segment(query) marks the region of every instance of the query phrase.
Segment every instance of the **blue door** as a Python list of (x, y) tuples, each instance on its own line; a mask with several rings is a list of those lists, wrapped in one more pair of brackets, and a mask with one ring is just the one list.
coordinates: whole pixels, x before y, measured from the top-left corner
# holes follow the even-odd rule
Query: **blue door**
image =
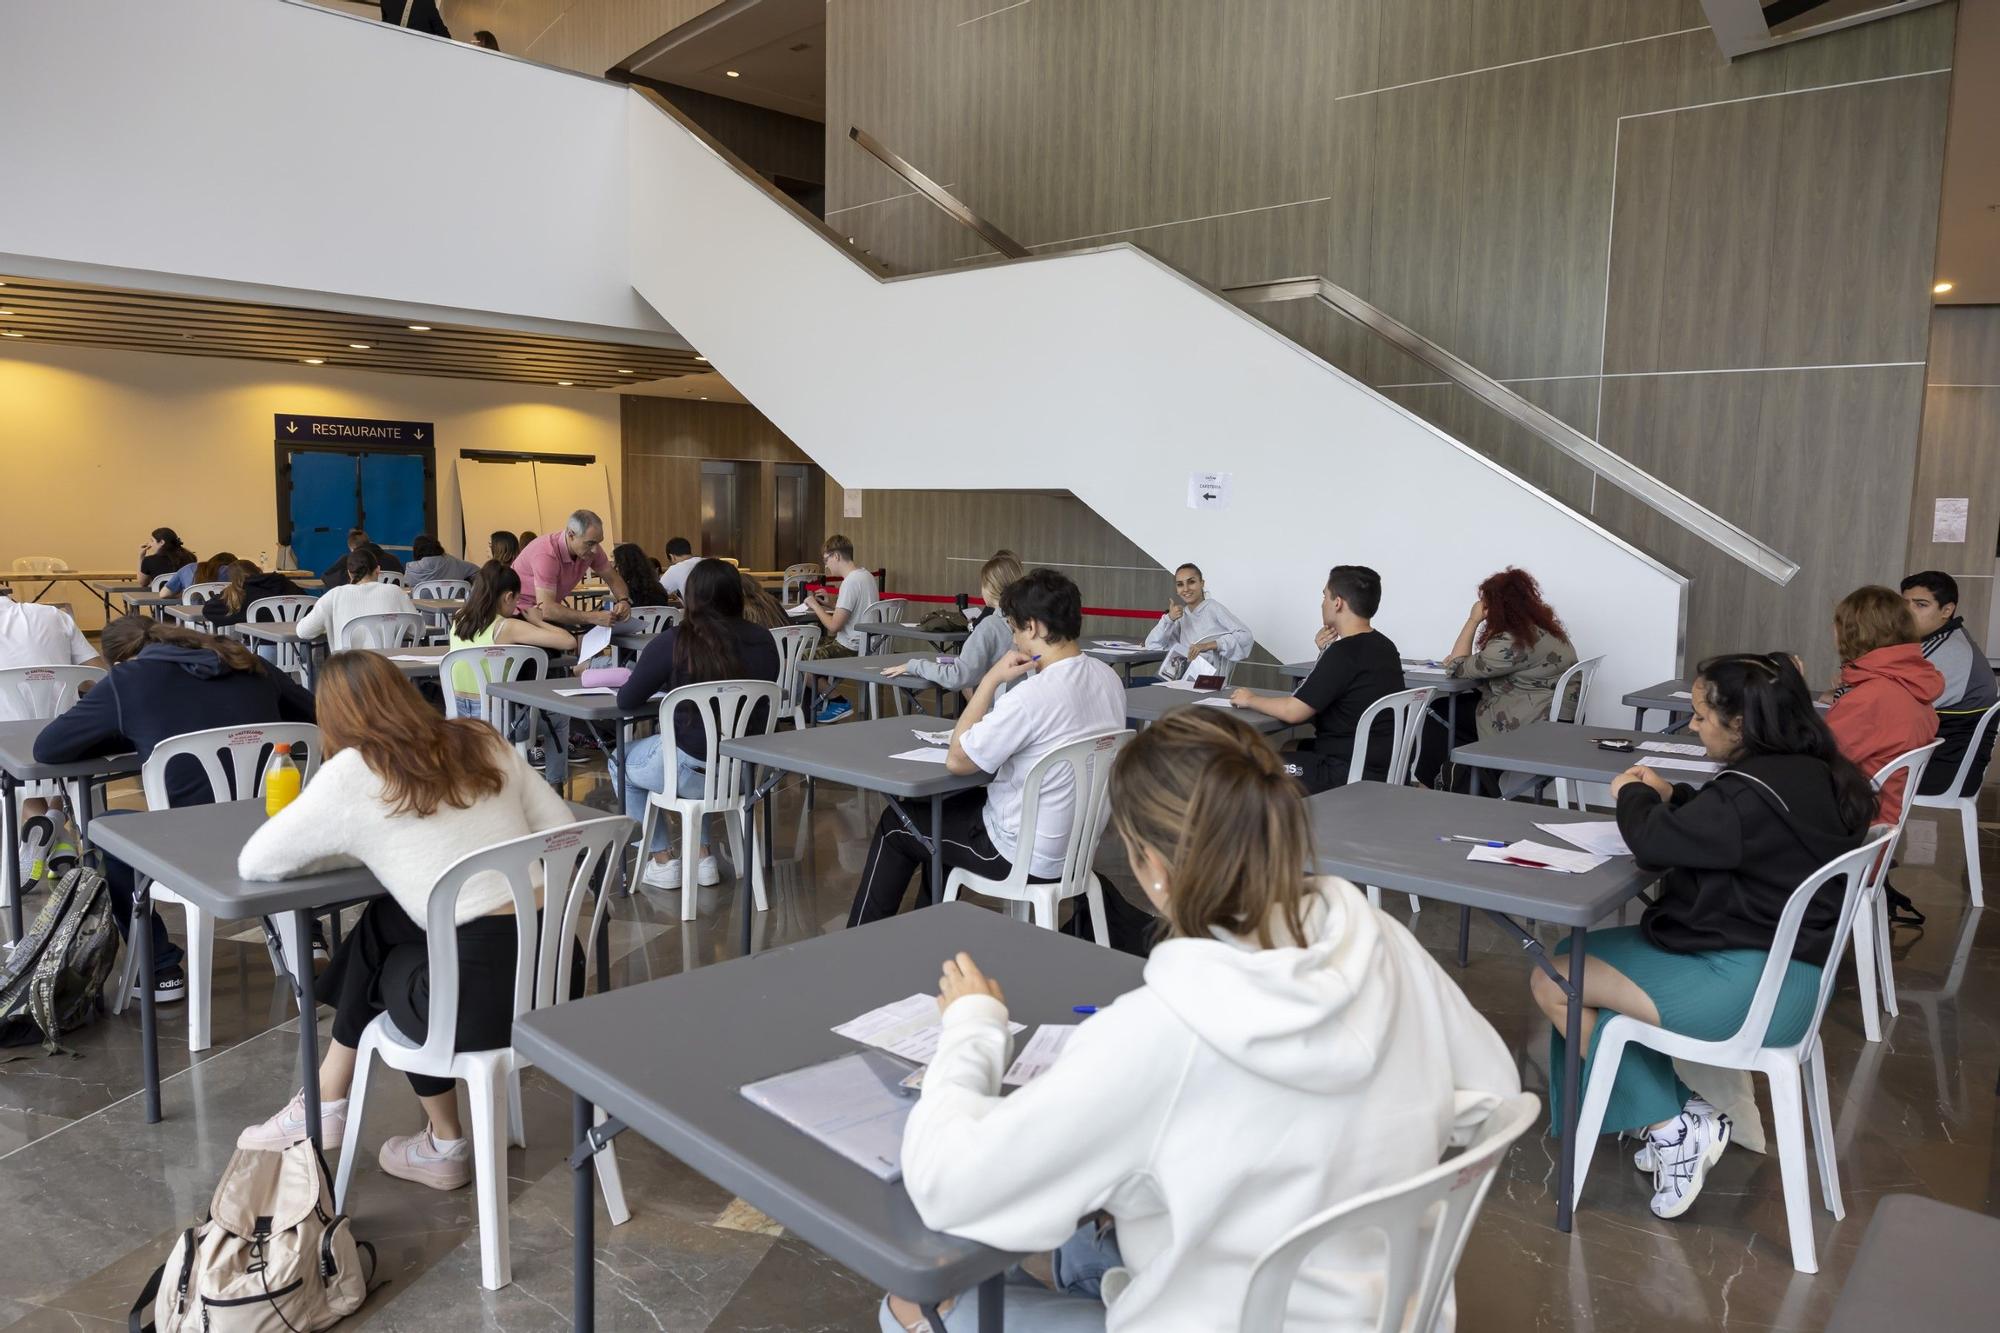
[(314, 571), (324, 570), (346, 553), (346, 534), (358, 519), (354, 455), (316, 451), (291, 452), (288, 461), (291, 471), (290, 499), (291, 543), (301, 568)]
[(359, 455), (361, 524), (376, 543), (405, 563), (411, 559), (413, 538), (426, 528), (427, 494), (425, 461), (421, 455), (371, 452)]

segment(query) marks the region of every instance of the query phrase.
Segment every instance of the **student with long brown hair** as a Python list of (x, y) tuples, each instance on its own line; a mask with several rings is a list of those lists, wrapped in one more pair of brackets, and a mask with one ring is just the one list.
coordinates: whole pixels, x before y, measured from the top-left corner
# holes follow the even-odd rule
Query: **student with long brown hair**
[[(297, 800), (257, 831), (240, 852), (239, 873), (248, 880), (277, 880), (357, 863), (383, 882), (389, 896), (371, 902), (335, 954), (319, 985), (335, 1008), (333, 1039), (318, 1072), (324, 1142), (340, 1141), (359, 1037), (374, 1016), (386, 1010), (404, 1033), (423, 1041), (428, 1021), (429, 973), (425, 926), (430, 892), (443, 871), (468, 853), (573, 821), (573, 813), (514, 749), (482, 721), (443, 718), (386, 656), (365, 650), (332, 654), (321, 668), (317, 697), (325, 756), (318, 772)], [(460, 986), (457, 1043), (462, 1050), (490, 1049), (510, 1043), (516, 944), (513, 901), (503, 879), (461, 892), (456, 917)], [(471, 1177), (470, 1147), (460, 1125), (451, 1081), (409, 1075), (429, 1120), (423, 1131), (385, 1141), (378, 1158), (385, 1172), (439, 1189), (461, 1188)], [(242, 1135), (238, 1146), (279, 1149), (305, 1135), (302, 1094)]]
[(228, 578), (228, 571), (238, 560), (232, 552), (221, 551), (206, 559), (183, 566), (172, 575), (164, 586), (165, 593), (177, 596), (185, 593), (189, 587), (197, 584), (224, 581)]
[(253, 561), (242, 559), (233, 563), (227, 570), (228, 586), (222, 592), (209, 596), (204, 603), (204, 617), (211, 626), (242, 625), (247, 619), (250, 605), (263, 598), (305, 595), (304, 590), (282, 574), (262, 571)]
[(1478, 587), (1476, 599), (1443, 666), (1447, 675), (1478, 682), (1476, 709), (1459, 709), (1456, 733), (1448, 733), (1443, 720), (1451, 712), (1443, 703), (1433, 703), (1425, 722), (1418, 768), (1419, 781), (1430, 786), (1453, 747), (1518, 729), (1548, 715), (1556, 682), (1579, 659), (1561, 620), (1543, 598), (1538, 582), (1527, 572), (1511, 566), (1488, 577)]
[[(1501, 1038), (1410, 933), (1343, 878), (1307, 876), (1313, 849), (1303, 801), (1275, 751), (1244, 721), (1192, 707), (1164, 715), (1127, 746), (1112, 771), (1111, 814), (1135, 878), (1171, 928), (1146, 963), (1145, 984), (1086, 1018), (1053, 1068), (1008, 1098), (1000, 1096), (1010, 1040), (1003, 989), (964, 953), (942, 965), (942, 1033), (902, 1143), (903, 1182), (926, 1225), (1012, 1252), (1049, 1252), (1053, 1286), (1008, 1285), (1010, 1329), (1102, 1327), (1103, 1312), (1080, 1304), (1108, 1268), (1125, 1268), (1130, 1279), (1111, 1304), (1119, 1327), (1235, 1328), (1253, 1262), (1298, 1223), (1338, 1203), (1434, 1166), (1450, 1143), (1464, 1143), (1494, 1105), (1520, 1088), (1514, 1062)], [(1315, 1256), (1294, 1287), (1287, 1328), (1374, 1328), (1383, 1261), (1379, 1245), (1362, 1240)], [(944, 1320), (951, 1330), (975, 1327), (973, 1301), (960, 1301)], [(895, 1300), (887, 1313), (905, 1328), (923, 1327), (915, 1307)]]

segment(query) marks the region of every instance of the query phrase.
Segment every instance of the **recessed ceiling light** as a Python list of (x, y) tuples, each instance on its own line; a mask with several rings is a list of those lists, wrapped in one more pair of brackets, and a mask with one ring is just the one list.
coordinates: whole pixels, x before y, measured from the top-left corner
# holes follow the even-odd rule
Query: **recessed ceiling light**
[(360, 343), (356, 342), (347, 344), (351, 349), (358, 350), (371, 350), (371, 344), (365, 343)]
[(324, 358), (302, 358), (302, 363), (310, 365), (319, 365), (324, 364)]
[(630, 369), (620, 369), (614, 372), (623, 375), (630, 375), (636, 373)]
[(1939, 281), (1933, 285), (1933, 293), (1937, 295), (1947, 294), (1954, 289), (1955, 284), (1950, 281)]
[(727, 77), (732, 78), (739, 78), (740, 74), (738, 71), (732, 70), (725, 71)]
[(555, 383), (560, 387), (572, 387), (574, 382), (569, 380), (560, 380)]
[(708, 358), (705, 356), (697, 354), (694, 359), (700, 363), (708, 364)]
[(406, 327), (411, 331), (431, 331), (431, 326), (419, 324), (411, 324)]
[(6, 331), (0, 331), (0, 336), (11, 338), (21, 338), (26, 336), (23, 332), (8, 330)]
[(4, 317), (13, 316), (16, 312), (11, 309), (0, 309), (0, 317)]
[(707, 395), (700, 395), (700, 401), (707, 401), (709, 400)]

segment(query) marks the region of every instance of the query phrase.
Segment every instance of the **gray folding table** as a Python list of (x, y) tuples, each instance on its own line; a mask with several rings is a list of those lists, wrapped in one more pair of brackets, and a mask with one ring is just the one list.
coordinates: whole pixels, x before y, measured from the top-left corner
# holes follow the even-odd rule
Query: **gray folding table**
[(487, 695), (528, 708), (532, 714), (540, 712), (596, 724), (609, 723), (613, 725), (616, 768), (616, 789), (622, 806), (626, 783), (627, 737), (628, 723), (639, 718), (657, 717), (660, 700), (650, 699), (631, 709), (619, 708), (614, 691), (607, 693), (562, 694), (566, 690), (573, 691), (587, 689), (574, 677), (488, 683)]
[[(161, 1119), (155, 1008), (153, 993), (150, 920), (152, 882), (158, 881), (219, 919), (284, 919), (281, 954), (299, 1005), (299, 1065), (309, 1137), (321, 1144), (315, 978), (312, 963), (312, 921), (317, 910), (381, 896), (386, 892), (373, 873), (356, 866), (277, 882), (246, 881), (236, 873), (240, 849), (267, 820), (263, 801), (255, 799), (126, 814), (99, 822), (97, 847), (129, 865), (140, 878), (130, 945), (137, 954), (147, 1121), (155, 1124)], [(572, 805), (577, 820), (602, 818), (603, 811)], [(605, 976), (605, 942), (599, 939), (599, 974)]]
[(801, 670), (814, 676), (855, 681), (866, 685), (867, 715), (871, 720), (879, 717), (877, 688), (886, 687), (915, 694), (927, 688), (937, 688), (939, 711), (943, 710), (943, 689), (927, 679), (914, 675), (888, 676), (889, 669), (902, 666), (915, 658), (935, 662), (937, 654), (886, 653), (863, 656), (816, 659), (801, 663)]
[(21, 831), (18, 804), (19, 788), (30, 782), (50, 780), (75, 781), (79, 789), (79, 806), (76, 812), (78, 832), (87, 837), (92, 831), (92, 795), (95, 782), (140, 771), (137, 756), (131, 753), (58, 764), (40, 763), (33, 756), (35, 742), (47, 724), (46, 718), (26, 721), (0, 722), (0, 843), (0, 868), (4, 868), (8, 900), (9, 941), (19, 941), (24, 935), (22, 866), (19, 857)]
[[(1213, 691), (1200, 691), (1165, 684), (1128, 688), (1125, 697), (1125, 709), (1128, 723), (1150, 722), (1175, 709), (1191, 706), (1208, 706), (1230, 714), (1267, 734), (1283, 731), (1294, 725), (1260, 712), (1208, 703), (1213, 700), (1226, 700), (1233, 691), (1227, 688)], [(1288, 691), (1252, 690), (1253, 694), (1268, 698), (1288, 698)]]
[[(1442, 840), (1462, 835), (1508, 842), (1529, 839), (1564, 847), (1562, 840), (1535, 827), (1536, 822), (1599, 823), (1607, 821), (1545, 806), (1372, 782), (1357, 782), (1307, 798), (1318, 870), (1381, 889), (1413, 894), (1481, 911), (1519, 941), (1536, 964), (1565, 990), (1567, 1007), (1557, 1226), (1569, 1231), (1574, 1136), (1580, 1102), (1582, 985), (1589, 927), (1616, 911), (1658, 877), (1627, 856), (1614, 857), (1590, 872), (1575, 874), (1468, 860), (1469, 844)], [(1522, 922), (1547, 922), (1569, 928), (1571, 981), (1558, 975), (1541, 944)], [(1466, 960), (1468, 918), (1462, 915), (1459, 946), (1460, 964)]]
[(1991, 1333), (2000, 1309), (2000, 1219), (1909, 1193), (1883, 1197), (1872, 1216), (1825, 1333), (1878, 1333), (1892, 1328), (1916, 1333)]
[[(1454, 748), (1451, 756), (1460, 764), (1554, 779), (1561, 783), (1577, 782), (1606, 784), (1629, 768), (1655, 758), (1701, 762), (1698, 756), (1664, 754), (1639, 748), (1646, 744), (1694, 744), (1685, 740), (1671, 740), (1656, 733), (1543, 721)], [(1702, 786), (1715, 774), (1699, 770), (1669, 766), (1654, 769), (1671, 783), (1684, 783), (1696, 787)], [(1596, 742), (1605, 739), (1621, 739), (1634, 743), (1630, 751), (1601, 749)]]
[[(954, 775), (942, 764), (894, 758), (897, 754), (917, 750), (944, 750), (918, 740), (916, 730), (941, 730), (912, 725), (936, 719), (892, 717), (750, 736), (723, 742), (721, 751), (759, 767), (875, 791), (886, 797), (902, 821), (930, 849), (932, 891), (941, 893), (944, 882), (941, 841), (943, 805), (945, 797), (987, 784), (988, 774)], [(930, 808), (930, 837), (919, 832), (904, 803), (927, 800)], [(743, 916), (743, 948), (747, 955), (750, 945), (750, 916), (746, 906)], [(763, 847), (772, 847), (770, 802), (766, 801), (766, 831)], [(742, 877), (744, 894), (749, 892), (747, 877)]]
[(1626, 694), (1620, 702), (1634, 710), (1634, 728), (1644, 729), (1648, 710), (1662, 712), (1667, 715), (1661, 730), (1672, 730), (1693, 714), (1692, 683), (1689, 679), (1680, 678), (1663, 681)]
[(149, 614), (159, 620), (162, 608), (181, 604), (182, 598), (181, 594), (149, 593), (143, 594), (129, 594), (124, 597), (127, 612)]
[[(1132, 649), (1106, 647), (1106, 638), (1090, 637), (1079, 641), (1084, 654), (1119, 668), (1130, 686), (1134, 667), (1155, 665), (1165, 660), (1165, 650), (1142, 647)], [(1121, 640), (1144, 644), (1142, 640)]]
[[(1076, 1023), (1072, 1005), (1106, 1003), (1142, 984), (1142, 960), (958, 902), (533, 1012), (515, 1023), (514, 1047), (574, 1094), (574, 1329), (593, 1326), (594, 1208), (591, 1156), (628, 1127), (871, 1282), (930, 1307), (978, 1285), (982, 1331), (1001, 1329), (1001, 1276), (1018, 1257), (925, 1228), (902, 1184), (882, 1181), (740, 1096), (743, 1084), (865, 1049), (831, 1032), (829, 1026), (915, 992), (934, 992), (942, 962), (962, 949), (1005, 986), (1013, 1018), (1030, 1026)], [(662, 1022), (662, 1015), (701, 1015), (700, 1022)], [(594, 1127), (596, 1107), (611, 1118)]]
[(970, 637), (970, 629), (931, 630), (922, 628), (920, 624), (893, 622), (872, 622), (851, 627), (872, 644), (874, 640), (905, 639), (945, 646), (960, 644)]

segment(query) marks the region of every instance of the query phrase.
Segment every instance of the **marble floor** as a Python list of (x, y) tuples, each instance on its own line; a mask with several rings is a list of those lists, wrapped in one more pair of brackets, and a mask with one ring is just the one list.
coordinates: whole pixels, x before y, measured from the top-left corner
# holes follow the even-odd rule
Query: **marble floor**
[[(1553, 1228), (1553, 1143), (1533, 1135), (1513, 1150), (1467, 1246), (1457, 1281), (1461, 1333), (1529, 1330), (1819, 1329), (1825, 1322), (1876, 1203), (1885, 1193), (1914, 1192), (2000, 1214), (2000, 1129), (1993, 1083), (2000, 1064), (2000, 925), (1968, 907), (1958, 829), (1920, 810), (1912, 818), (1897, 881), (1931, 917), (1924, 930), (1897, 930), (1894, 950), (1903, 1007), (1878, 1044), (1864, 1042), (1850, 967), (1824, 1024), (1847, 1216), (1815, 1215), (1822, 1271), (1809, 1277), (1791, 1269), (1776, 1160), (1732, 1148), (1687, 1217), (1662, 1223), (1647, 1211), (1648, 1181), (1601, 1152), (1572, 1235)], [(203, 1210), (240, 1127), (278, 1107), (295, 1087), (296, 1030), (251, 923), (222, 927), (215, 978), (214, 1046), (190, 1061), (180, 1005), (162, 1010), (163, 1123), (144, 1123), (136, 1010), (76, 1033), (74, 1058), (38, 1055), (0, 1064), (0, 1329), (114, 1329), (177, 1231)], [(384, 1330), (565, 1328), (570, 1299), (568, 1101), (562, 1090), (534, 1072), (526, 1080), (527, 1147), (509, 1155), (514, 1285), (495, 1294), (480, 1290), (471, 1191), (443, 1194), (382, 1176), (372, 1159), (381, 1138), (417, 1124), (415, 1103), (398, 1079), (376, 1080), (351, 1204), (357, 1233), (380, 1250), (382, 1284), (347, 1327)], [(612, 1230), (600, 1216), (597, 1279), (600, 1328), (702, 1332), (875, 1329), (875, 1290), (664, 1154), (628, 1134), (618, 1145), (632, 1221)], [(755, 921), (760, 947), (840, 929), (879, 806), (875, 798), (822, 784), (810, 809), (797, 786), (781, 794), (778, 873), (769, 910)], [(734, 886), (702, 891), (699, 919), (683, 925), (676, 893), (642, 893), (617, 903), (613, 976), (622, 985), (734, 956)], [(1524, 1085), (1546, 1095), (1546, 1029), (1530, 1007), (1520, 950), (1477, 923), (1470, 966), (1451, 964), (1457, 915), (1434, 907), (1413, 917), (1414, 928), (1521, 1056)], [(1989, 881), (2000, 891), (1991, 830), (1985, 838)], [(1129, 879), (1108, 853), (1099, 866), (1129, 890)], [(1408, 919), (1408, 902), (1393, 897), (1389, 910)]]

